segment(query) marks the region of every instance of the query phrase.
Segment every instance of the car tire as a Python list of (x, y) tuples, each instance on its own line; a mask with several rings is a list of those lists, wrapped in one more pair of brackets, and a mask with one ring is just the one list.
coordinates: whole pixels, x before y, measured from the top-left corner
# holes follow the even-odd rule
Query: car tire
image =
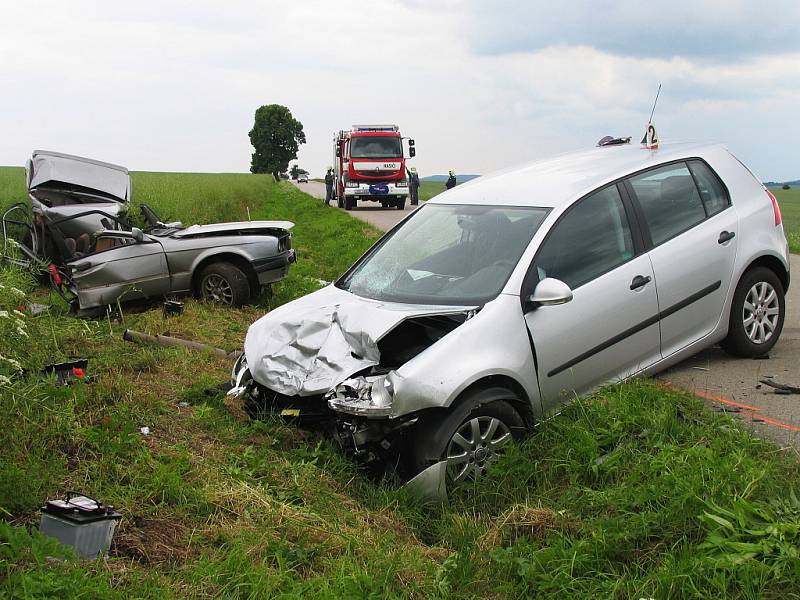
[(405, 200), (404, 198), (396, 201), (396, 205), (399, 210), (404, 210), (405, 206)]
[(353, 209), (355, 205), (355, 201), (345, 196), (344, 203), (345, 210), (349, 211)]
[(757, 267), (746, 271), (737, 285), (733, 298), (729, 320), (729, 329), (727, 337), (720, 344), (727, 353), (740, 357), (755, 357), (764, 355), (774, 346), (781, 334), (785, 316), (785, 301), (783, 285), (777, 275), (771, 269), (764, 267)]
[(489, 388), (476, 391), (453, 409), (421, 421), (406, 443), (403, 463), (409, 479), (439, 461), (447, 460), (447, 486), (455, 485), (479, 478), (485, 470), (504, 450), (505, 445), (513, 440), (521, 440), (526, 430), (525, 421), (509, 401), (517, 400), (512, 393), (503, 388)]
[(223, 262), (217, 262), (205, 267), (200, 276), (198, 286), (199, 296), (204, 300), (228, 306), (237, 307), (244, 305), (250, 300), (251, 292), (247, 276), (241, 269), (231, 263)]

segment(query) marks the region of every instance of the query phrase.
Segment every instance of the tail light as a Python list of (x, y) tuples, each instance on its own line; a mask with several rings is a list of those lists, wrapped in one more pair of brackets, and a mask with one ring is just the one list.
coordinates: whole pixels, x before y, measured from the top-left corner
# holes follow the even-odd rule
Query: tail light
[(55, 264), (49, 264), (48, 269), (50, 274), (53, 282), (56, 286), (60, 286), (62, 283), (62, 279)]
[(780, 208), (776, 198), (773, 193), (769, 190), (765, 188), (766, 192), (770, 199), (772, 203), (773, 210), (774, 216), (774, 222), (775, 226), (781, 225), (782, 219)]

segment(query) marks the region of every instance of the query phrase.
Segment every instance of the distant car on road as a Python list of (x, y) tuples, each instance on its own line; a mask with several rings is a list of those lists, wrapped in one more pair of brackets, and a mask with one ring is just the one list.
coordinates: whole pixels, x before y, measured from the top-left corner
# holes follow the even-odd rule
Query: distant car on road
[(297, 182), (300, 183), (308, 183), (309, 179), (307, 173), (302, 173), (298, 175)]
[(246, 335), (243, 356), (233, 370), (233, 393), (274, 414), (329, 415), (339, 441), (364, 460), (399, 464), (409, 477), (433, 468), (453, 483), (478, 478), (512, 440), (558, 409), (560, 404), (608, 382), (661, 370), (717, 343), (735, 356), (752, 357), (768, 353), (782, 333), (790, 261), (779, 208), (774, 196), (723, 145), (665, 144), (655, 151), (625, 143), (554, 158), (472, 181), (436, 196), (382, 238), (334, 284), (275, 309), (253, 324)]

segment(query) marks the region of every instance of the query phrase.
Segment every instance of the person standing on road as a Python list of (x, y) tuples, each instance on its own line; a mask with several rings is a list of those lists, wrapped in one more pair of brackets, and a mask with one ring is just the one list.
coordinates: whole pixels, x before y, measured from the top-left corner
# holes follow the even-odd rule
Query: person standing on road
[(408, 172), (409, 178), (409, 185), (411, 205), (419, 205), (419, 192), (418, 192), (420, 184), (419, 177), (417, 173), (416, 167), (411, 167)]
[(334, 179), (333, 168), (329, 167), (327, 171), (324, 179), (326, 188), (326, 197), (325, 201), (326, 205), (330, 205), (330, 202), (333, 197), (333, 189)]
[(446, 189), (450, 189), (456, 186), (457, 184), (456, 176), (455, 175), (454, 170), (451, 169), (449, 172), (449, 176), (446, 182)]

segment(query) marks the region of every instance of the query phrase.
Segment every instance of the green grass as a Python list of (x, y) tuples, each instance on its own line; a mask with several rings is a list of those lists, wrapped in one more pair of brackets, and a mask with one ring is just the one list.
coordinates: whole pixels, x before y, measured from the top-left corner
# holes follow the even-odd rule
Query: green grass
[[(619, 598), (800, 597), (800, 560), (797, 555), (800, 513), (789, 490), (800, 489), (797, 464), (773, 447), (754, 439), (729, 419), (711, 414), (695, 398), (645, 382), (611, 387), (566, 408), (560, 416), (542, 424), (526, 442), (513, 450), (481, 485), (454, 493), (450, 507), (434, 510), (420, 507), (400, 490), (374, 482), (322, 437), (279, 424), (249, 421), (213, 387), (228, 378), (229, 362), (203, 352), (131, 345), (120, 339), (125, 327), (152, 333), (169, 332), (228, 349), (239, 348), (248, 324), (270, 307), (320, 286), (317, 279), (333, 279), (368, 246), (378, 232), (340, 211), (331, 211), (289, 185), (258, 176), (135, 173), (136, 195), (167, 217), (189, 221), (241, 219), (249, 205), (253, 218), (293, 219), (300, 261), (270, 299), (240, 310), (224, 310), (189, 300), (183, 315), (166, 320), (157, 309), (112, 320), (80, 321), (63, 315), (63, 306), (36, 318), (9, 312), (32, 301), (51, 300), (26, 273), (0, 268), (0, 371), (0, 406), (5, 422), (0, 431), (0, 596), (27, 598), (207, 597), (252, 598)], [(47, 560), (68, 553), (36, 533), (40, 503), (69, 489), (91, 493), (118, 507), (124, 514), (109, 560), (98, 564)], [(14, 360), (30, 370), (72, 356), (89, 356), (94, 382), (62, 388), (33, 377), (15, 377)], [(0, 205), (20, 186), (6, 170), (0, 169)], [(138, 432), (144, 424), (152, 429), (147, 437)]]
[(781, 210), (784, 228), (790, 247), (790, 251), (794, 253), (800, 253), (800, 189), (794, 188), (789, 190), (775, 189), (771, 189), (778, 200)]
[(444, 182), (440, 182), (420, 181), (419, 195), (421, 200), (426, 201), (445, 190)]

